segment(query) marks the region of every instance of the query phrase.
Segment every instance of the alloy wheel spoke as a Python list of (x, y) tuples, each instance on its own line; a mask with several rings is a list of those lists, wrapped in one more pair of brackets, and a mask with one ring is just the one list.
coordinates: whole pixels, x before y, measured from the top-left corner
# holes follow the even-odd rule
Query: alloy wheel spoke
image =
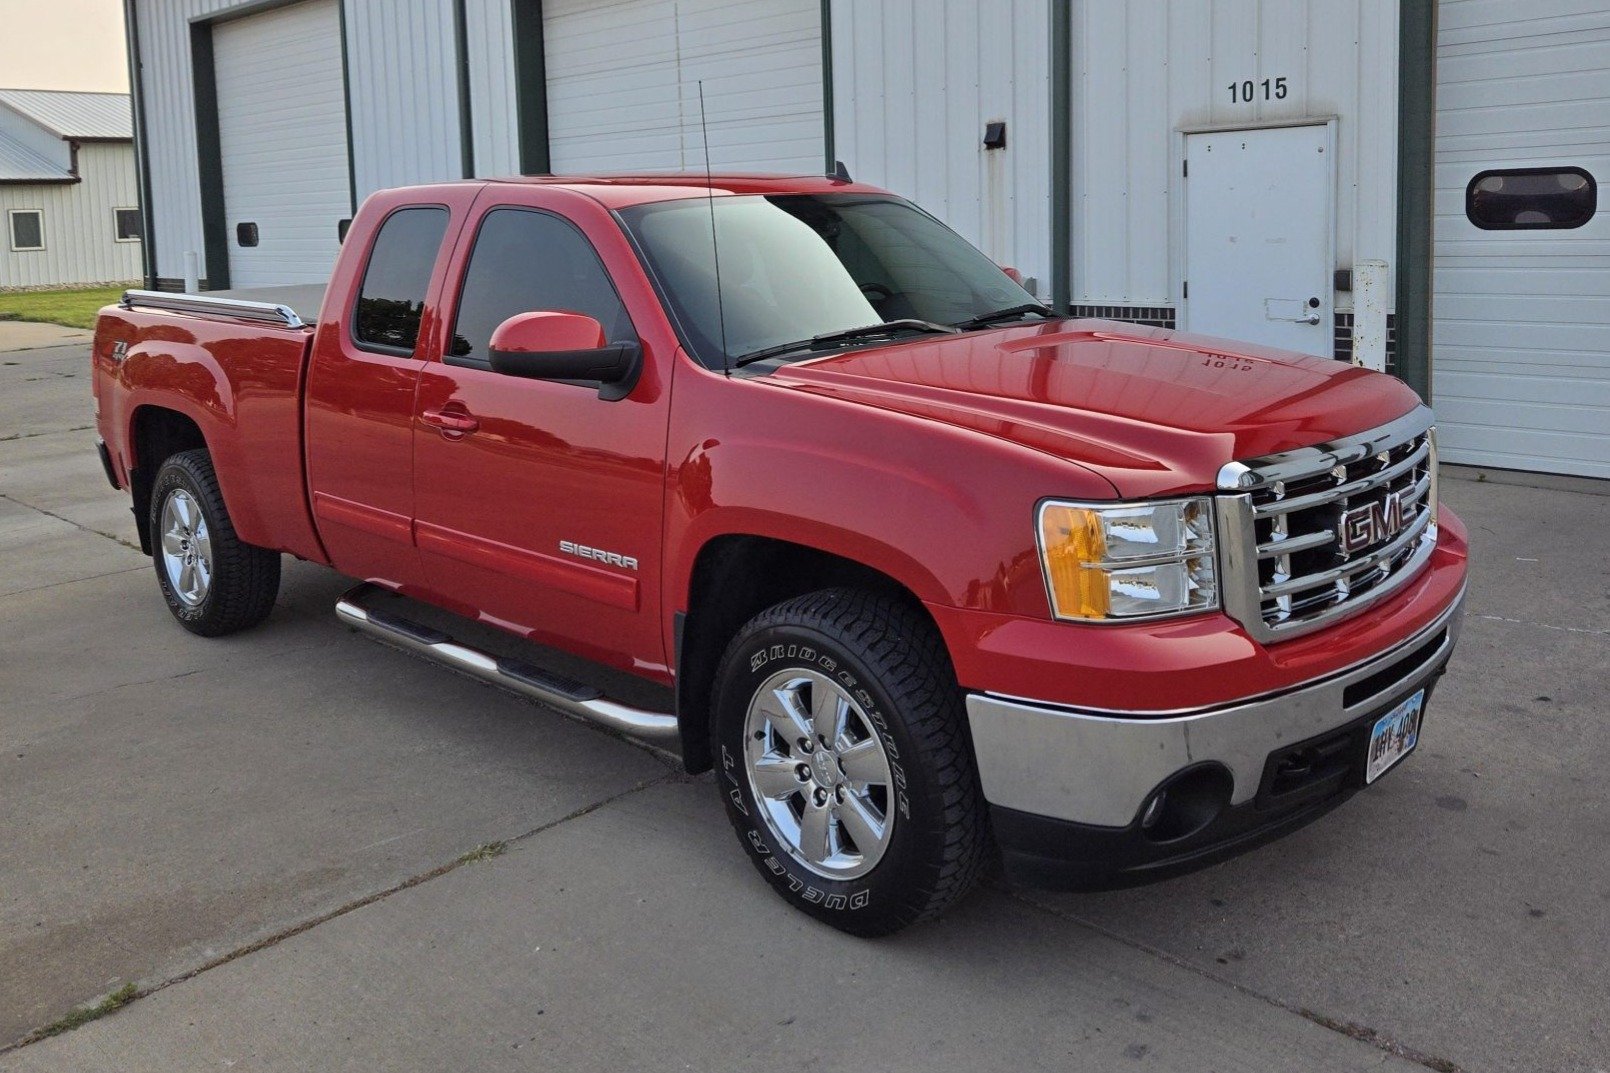
[(194, 529), (193, 512), (190, 498), (181, 492), (175, 494), (172, 499), (174, 511), (184, 531), (188, 533)]
[(167, 555), (179, 557), (184, 553), (183, 545), (184, 536), (177, 528), (169, 528), (162, 534), (162, 550)]
[(796, 776), (798, 761), (778, 756), (769, 756), (753, 762), (752, 768), (756, 790), (764, 797), (781, 800), (789, 798), (800, 791), (802, 784)]
[(810, 739), (812, 735), (810, 716), (800, 696), (800, 686), (789, 685), (773, 691), (772, 703), (763, 708), (762, 712), (785, 740), (791, 743), (801, 738)]
[(204, 595), (210, 585), (210, 563), (206, 560), (198, 557), (193, 566), (193, 574), (198, 579), (197, 594)]
[(186, 561), (181, 568), (177, 587), (182, 594), (188, 597), (193, 597), (195, 592), (195, 571), (192, 562)]
[(812, 699), (811, 721), (815, 734), (828, 745), (834, 745), (839, 739), (848, 716), (849, 700), (835, 688), (824, 682), (813, 682), (811, 687)]
[(830, 855), (829, 837), (831, 824), (831, 814), (827, 808), (808, 804), (800, 819), (800, 850), (810, 862), (819, 864), (825, 861)]
[(872, 785), (886, 785), (890, 778), (886, 761), (881, 748), (875, 738), (869, 737), (837, 752), (838, 758), (848, 779), (857, 790), (863, 790)]
[(837, 810), (837, 817), (855, 843), (859, 851), (864, 855), (871, 852), (882, 843), (886, 828), (884, 820), (876, 816), (868, 804), (854, 794), (848, 794)]

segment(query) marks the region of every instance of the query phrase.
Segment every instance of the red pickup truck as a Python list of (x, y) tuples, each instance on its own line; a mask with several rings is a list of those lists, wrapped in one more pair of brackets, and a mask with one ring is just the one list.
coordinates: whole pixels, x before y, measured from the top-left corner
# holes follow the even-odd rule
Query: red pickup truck
[[(744, 851), (783, 898), (853, 934), (882, 934), (942, 911), (998, 856), (1016, 881), (1074, 889), (1140, 882), (1206, 864), (1303, 825), (1381, 775), (1416, 745), (1425, 701), (1457, 641), (1466, 573), (1466, 533), (1439, 503), (1432, 415), (1400, 381), (1340, 363), (1158, 329), (1060, 316), (921, 208), (876, 188), (840, 179), (728, 175), (474, 181), (383, 191), (365, 201), (323, 293), (218, 297), (131, 292), (99, 317), (92, 362), (102, 458), (113, 486), (130, 491), (138, 534), (178, 623), (208, 637), (252, 627), (272, 611), (284, 552), (362, 580), (335, 609), (356, 628), (568, 712), (678, 750), (690, 773), (711, 768)], [(653, 681), (668, 699), (659, 711), (539, 664), (531, 641)], [(519, 637), (503, 652), (397, 609), (430, 605)]]

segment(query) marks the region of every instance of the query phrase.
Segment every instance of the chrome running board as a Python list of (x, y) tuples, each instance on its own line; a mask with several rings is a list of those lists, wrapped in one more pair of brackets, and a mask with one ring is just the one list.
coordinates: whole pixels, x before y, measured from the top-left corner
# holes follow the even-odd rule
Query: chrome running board
[(366, 599), (385, 591), (366, 583), (349, 590), (336, 603), (336, 614), (343, 622), (386, 643), (443, 664), (479, 680), (504, 688), (575, 716), (673, 751), (680, 746), (676, 715), (631, 707), (606, 698), (599, 689), (508, 657), (498, 657), (456, 641), (447, 634), (394, 613), (365, 606)]

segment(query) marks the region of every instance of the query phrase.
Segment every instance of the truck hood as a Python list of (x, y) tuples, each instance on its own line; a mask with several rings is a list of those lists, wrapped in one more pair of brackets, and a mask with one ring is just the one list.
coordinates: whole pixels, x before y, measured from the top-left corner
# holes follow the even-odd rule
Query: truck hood
[(1212, 489), (1222, 464), (1328, 441), (1387, 423), (1418, 406), (1418, 396), (1399, 380), (1344, 363), (1236, 342), (1114, 322), (1080, 320), (1043, 323), (949, 337), (933, 337), (785, 366), (764, 379), (780, 387), (816, 393), (940, 422), (1035, 449), (1086, 467), (1106, 478), (1120, 496), (1139, 497)]

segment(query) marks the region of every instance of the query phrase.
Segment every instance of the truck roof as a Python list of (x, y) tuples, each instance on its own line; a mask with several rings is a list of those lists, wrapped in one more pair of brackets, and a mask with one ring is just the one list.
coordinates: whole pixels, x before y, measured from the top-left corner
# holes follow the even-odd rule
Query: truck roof
[(849, 193), (886, 193), (878, 187), (818, 174), (719, 172), (709, 175), (699, 172), (599, 174), (580, 176), (523, 176), (483, 180), (489, 183), (558, 186), (591, 196), (611, 208), (654, 202), (706, 196), (707, 192), (718, 195)]

